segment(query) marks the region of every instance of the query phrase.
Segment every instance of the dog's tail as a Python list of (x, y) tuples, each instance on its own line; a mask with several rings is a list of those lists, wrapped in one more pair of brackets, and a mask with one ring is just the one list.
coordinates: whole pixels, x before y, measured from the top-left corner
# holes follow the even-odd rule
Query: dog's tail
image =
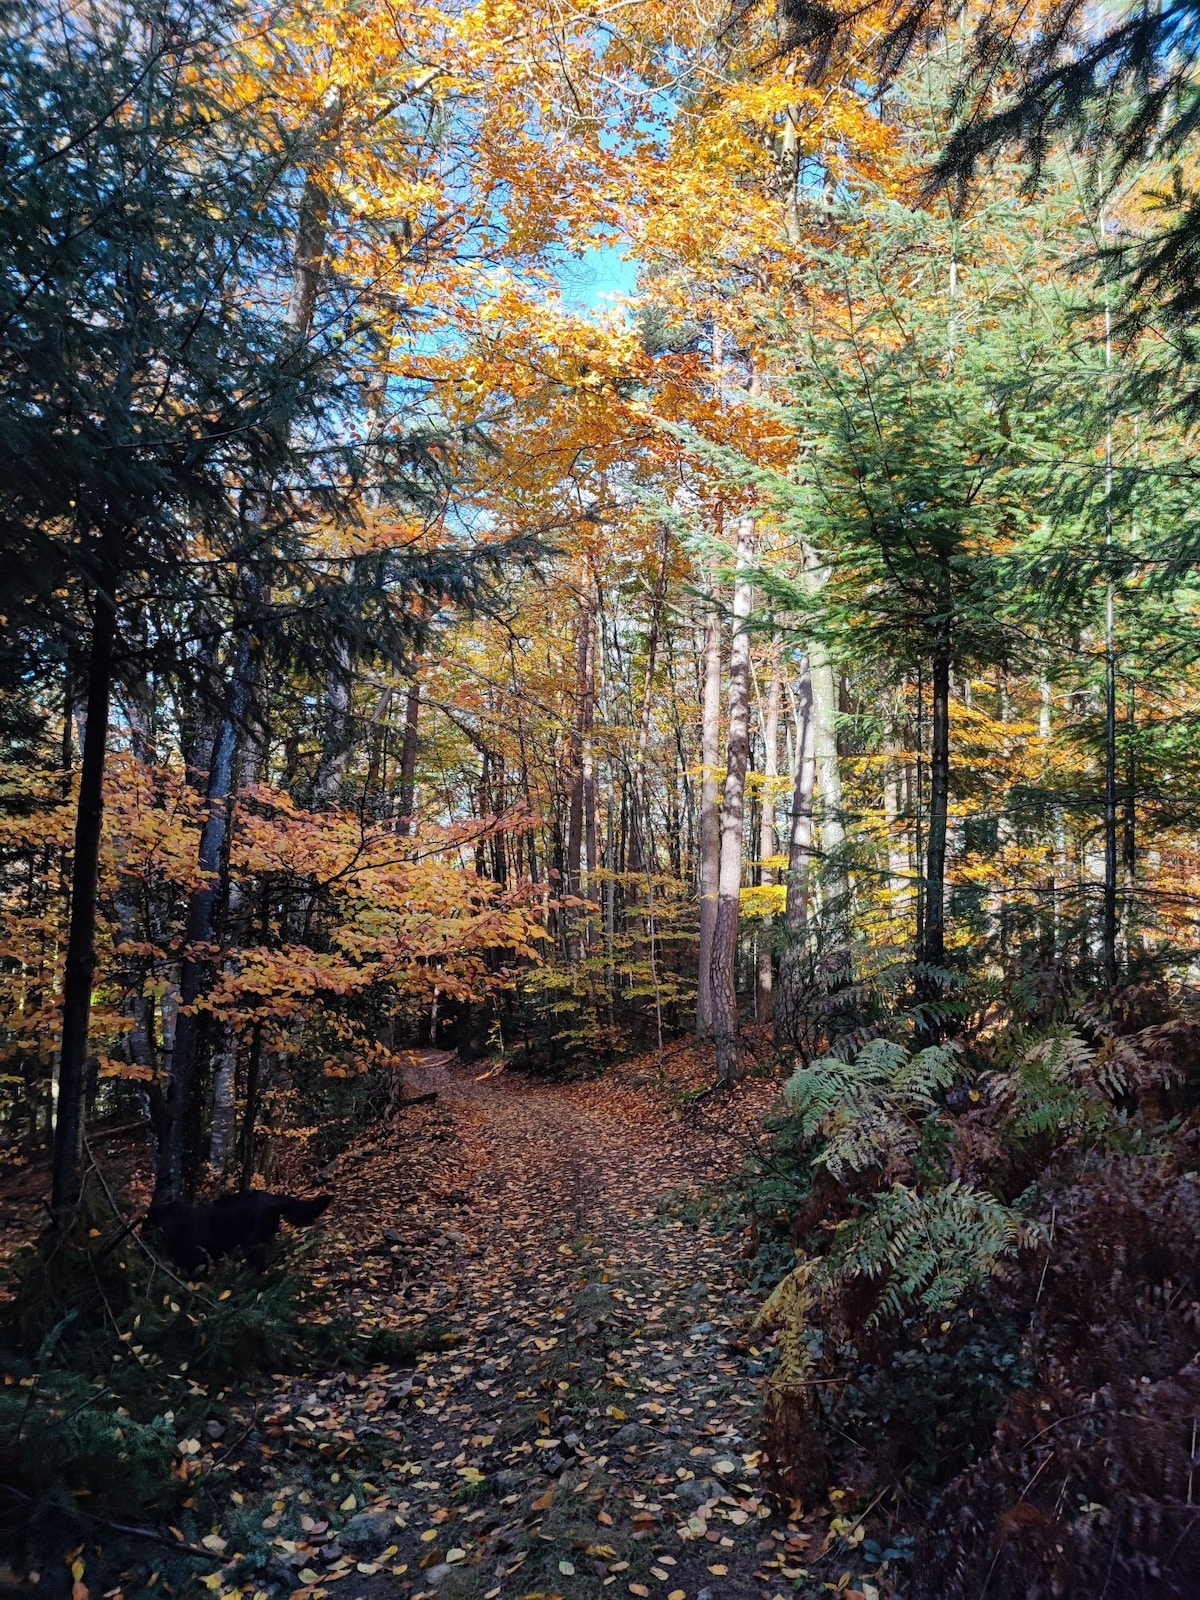
[(310, 1225), (316, 1221), (332, 1202), (334, 1196), (330, 1194), (322, 1194), (307, 1198), (285, 1195), (278, 1196), (279, 1211), (282, 1218), (293, 1225), (301, 1227)]

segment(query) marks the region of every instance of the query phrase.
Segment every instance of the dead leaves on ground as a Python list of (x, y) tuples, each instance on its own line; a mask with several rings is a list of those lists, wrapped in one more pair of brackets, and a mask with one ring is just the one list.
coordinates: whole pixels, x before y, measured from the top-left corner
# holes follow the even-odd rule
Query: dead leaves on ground
[[(481, 1074), (431, 1058), (410, 1084), (440, 1097), (405, 1121), (403, 1135), (342, 1158), (333, 1183), (340, 1195), (319, 1273), (359, 1324), (416, 1329), (435, 1323), (452, 1335), (449, 1346), (420, 1356), (415, 1372), (385, 1368), (280, 1382), (242, 1448), (223, 1463), (220, 1474), (276, 1488), (260, 1530), (300, 1600), (491, 1597), (651, 1595), (667, 1600), (767, 1600), (802, 1577), (806, 1533), (772, 1523), (756, 1452), (758, 1388), (738, 1339), (748, 1304), (736, 1247), (713, 1219), (712, 1184), (743, 1158), (742, 1133), (760, 1124), (773, 1087), (757, 1082), (694, 1117), (637, 1066), (606, 1080), (562, 1088)], [(222, 1595), (255, 1594), (232, 1558), (209, 1584)]]

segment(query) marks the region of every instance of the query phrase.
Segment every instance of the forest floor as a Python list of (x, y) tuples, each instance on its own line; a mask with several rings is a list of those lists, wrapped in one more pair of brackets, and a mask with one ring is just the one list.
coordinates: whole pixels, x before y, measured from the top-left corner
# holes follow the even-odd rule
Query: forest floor
[(720, 1218), (718, 1185), (745, 1157), (775, 1090), (759, 1079), (732, 1097), (680, 1113), (650, 1073), (629, 1072), (564, 1088), (459, 1064), (431, 1052), (408, 1079), (410, 1093), (436, 1092), (436, 1104), (409, 1113), (396, 1143), (347, 1154), (332, 1182), (339, 1198), (321, 1256), (343, 1312), (363, 1324), (444, 1328), (448, 1347), (422, 1355), (414, 1373), (300, 1380), (275, 1393), (258, 1429), (263, 1445), (302, 1444), (336, 1457), (342, 1441), (376, 1441), (378, 1466), (369, 1477), (335, 1474), (325, 1497), (311, 1494), (283, 1554), (315, 1598), (334, 1581), (348, 1600), (400, 1593), (444, 1597), (655, 1595), (693, 1600), (741, 1600), (791, 1592), (814, 1534), (772, 1518), (759, 1469), (757, 1421), (761, 1367), (745, 1337), (752, 1305), (734, 1217)]
[(590, 1600), (604, 1594), (682, 1600), (766, 1600), (829, 1588), (856, 1594), (834, 1502), (791, 1517), (767, 1495), (758, 1447), (764, 1353), (755, 1348), (752, 1319), (763, 1292), (752, 1290), (743, 1230), (726, 1183), (763, 1139), (763, 1117), (777, 1101), (777, 1084), (753, 1075), (729, 1095), (688, 1096), (712, 1070), (694, 1047), (675, 1054), (662, 1075), (651, 1057), (578, 1084), (550, 1084), (427, 1051), (407, 1075), (408, 1094), (436, 1093), (434, 1103), (408, 1109), (345, 1152), (321, 1180), (336, 1197), (305, 1267), (330, 1314), (364, 1327), (410, 1330), (430, 1343), (415, 1364), (264, 1378), (212, 1391), (188, 1378), (191, 1397), (211, 1418), (181, 1445), (192, 1490), (188, 1528), (215, 1557), (207, 1577), (194, 1568), (187, 1592), (265, 1598), (283, 1587), (299, 1600)]

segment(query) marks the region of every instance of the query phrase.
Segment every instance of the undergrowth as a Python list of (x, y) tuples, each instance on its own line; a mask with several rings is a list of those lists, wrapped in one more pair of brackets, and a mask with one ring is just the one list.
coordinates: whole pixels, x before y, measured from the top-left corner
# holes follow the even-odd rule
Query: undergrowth
[(768, 1148), (743, 1177), (760, 1282), (770, 1289), (759, 1320), (775, 1341), (765, 1408), (765, 1447), (778, 1490), (810, 1501), (837, 1485), (898, 1533), (915, 1537), (911, 1593), (933, 1600), (1122, 1593), (1171, 1597), (1200, 1593), (1200, 1534), (1193, 1508), (1200, 1482), (1200, 1262), (1194, 1246), (1200, 1226), (1200, 1008), (1194, 995), (1146, 984), (1105, 1003), (1068, 1004), (1035, 1015), (988, 1006), (985, 1024), (935, 1048), (915, 1049), (903, 1038), (844, 1035), (841, 1049), (794, 1069)]
[(159, 1570), (166, 1561), (184, 1584), (204, 1570), (203, 1558), (184, 1549), (199, 1528), (190, 1465), (200, 1435), (229, 1426), (233, 1400), (243, 1398), (262, 1374), (408, 1366), (443, 1337), (436, 1329), (416, 1333), (376, 1327), (362, 1328), (330, 1315), (303, 1272), (306, 1245), (292, 1243), (280, 1264), (261, 1273), (227, 1260), (191, 1283), (181, 1279), (111, 1219), (92, 1214), (73, 1240), (49, 1232), (15, 1262), (13, 1290), (0, 1337), (0, 1551), (17, 1570), (51, 1574), (39, 1592), (49, 1594), (64, 1570), (63, 1555), (88, 1539), (102, 1539), (104, 1572), (138, 1567), (152, 1551)]

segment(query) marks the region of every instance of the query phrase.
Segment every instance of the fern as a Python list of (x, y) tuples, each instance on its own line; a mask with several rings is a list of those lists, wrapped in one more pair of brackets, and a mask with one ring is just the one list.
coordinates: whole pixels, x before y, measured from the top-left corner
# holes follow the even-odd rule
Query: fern
[[(831, 1304), (849, 1282), (862, 1278), (883, 1283), (883, 1296), (873, 1320), (915, 1307), (932, 1314), (952, 1307), (1035, 1235), (1019, 1214), (986, 1192), (959, 1181), (937, 1182), (928, 1192), (896, 1180), (835, 1229), (833, 1243), (809, 1282), (805, 1277), (806, 1313), (814, 1295)], [(823, 1144), (811, 1160), (840, 1182), (873, 1169), (894, 1168), (898, 1157), (912, 1158), (926, 1133), (945, 1131), (938, 1115), (939, 1099), (954, 1081), (960, 1053), (954, 1044), (940, 1044), (912, 1053), (894, 1041), (873, 1039), (850, 1062), (828, 1057), (796, 1070), (783, 1090), (805, 1137)], [(1065, 1081), (1082, 1068), (1078, 1050), (1053, 1057), (1053, 1071)], [(773, 1325), (785, 1328), (772, 1308)], [(784, 1285), (799, 1281), (794, 1273)]]
[(958, 1053), (955, 1044), (935, 1045), (911, 1055), (901, 1044), (877, 1038), (864, 1045), (852, 1062), (829, 1057), (798, 1068), (784, 1087), (785, 1098), (795, 1113), (805, 1138), (822, 1138), (824, 1147), (813, 1159), (841, 1182), (848, 1172), (862, 1172), (873, 1166), (888, 1167), (899, 1157), (913, 1154), (920, 1142), (922, 1125), (936, 1109), (938, 1096), (953, 1084)]
[(1098, 1049), (1067, 1027), (1031, 1045), (1011, 1068), (991, 1074), (986, 1081), (987, 1092), (1006, 1110), (1012, 1136), (1024, 1141), (1053, 1136), (1103, 1136), (1118, 1124), (1113, 1100), (1128, 1090), (1130, 1081), (1126, 1056), (1119, 1040), (1105, 1040)]
[(819, 1276), (822, 1288), (830, 1292), (859, 1277), (884, 1282), (883, 1295), (870, 1324), (889, 1314), (898, 1317), (914, 1306), (929, 1314), (946, 1312), (959, 1304), (969, 1292), (992, 1275), (1020, 1249), (1038, 1242), (1040, 1230), (989, 1194), (953, 1180), (935, 1191), (922, 1194), (900, 1183), (874, 1199), (866, 1212), (839, 1224), (830, 1254), (823, 1260)]

